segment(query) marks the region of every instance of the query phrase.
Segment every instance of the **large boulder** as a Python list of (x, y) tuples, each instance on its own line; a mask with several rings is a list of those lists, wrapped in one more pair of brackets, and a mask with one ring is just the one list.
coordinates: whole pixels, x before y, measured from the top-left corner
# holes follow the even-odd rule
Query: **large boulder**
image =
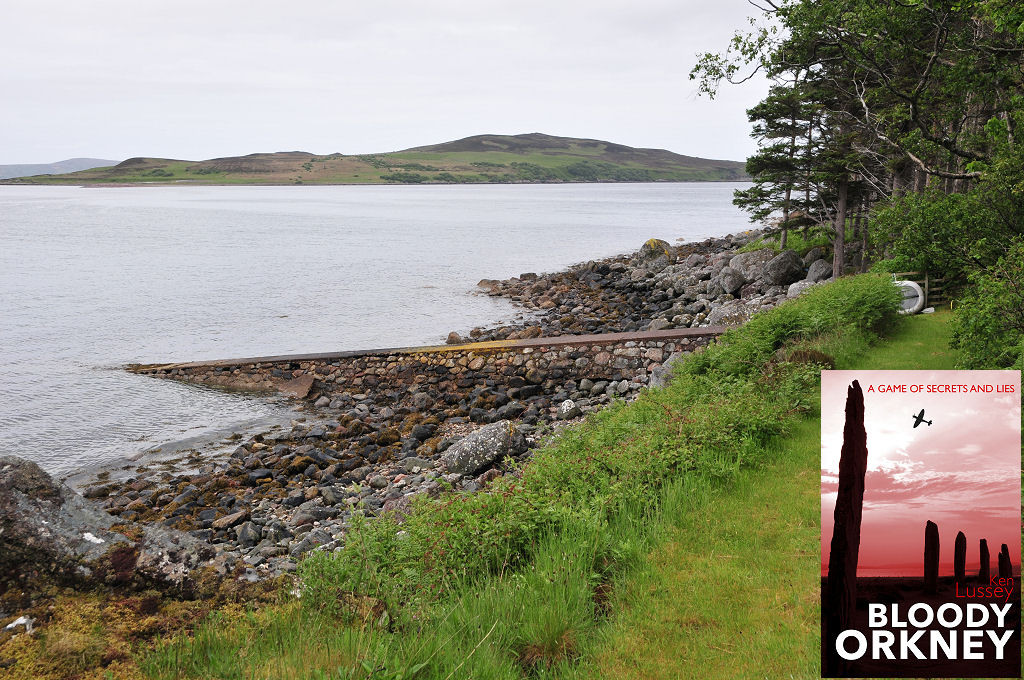
[(728, 263), (728, 266), (740, 272), (746, 281), (753, 281), (761, 276), (764, 265), (771, 260), (775, 256), (775, 252), (769, 248), (742, 253), (733, 256)]
[(790, 285), (787, 291), (787, 297), (791, 299), (796, 298), (803, 294), (808, 289), (816, 285), (815, 283), (808, 280), (801, 280)]
[(816, 246), (812, 248), (803, 256), (802, 261), (805, 267), (809, 267), (812, 263), (825, 257), (825, 252), (820, 246)]
[(440, 459), (440, 463), (446, 468), (449, 473), (472, 474), (491, 464), (505, 456), (514, 456), (526, 450), (525, 437), (519, 432), (511, 421), (502, 420), (483, 427), (451, 445)]
[(636, 255), (636, 260), (638, 264), (646, 263), (657, 259), (663, 256), (671, 258), (674, 262), (676, 254), (676, 249), (667, 242), (661, 239), (651, 238), (645, 242)]
[(634, 265), (656, 273), (675, 263), (677, 250), (664, 240), (652, 238), (645, 242), (634, 258)]
[(0, 592), (15, 584), (25, 584), (40, 575), (46, 575), (61, 583), (155, 588), (181, 595), (189, 595), (194, 588), (193, 571), (209, 564), (217, 553), (212, 546), (189, 535), (161, 528), (121, 524), (115, 527), (113, 518), (67, 487), (57, 483), (36, 464), (13, 456), (1, 456), (0, 461)]
[(705, 324), (709, 326), (739, 326), (749, 321), (753, 314), (760, 310), (760, 305), (755, 303), (748, 303), (741, 300), (732, 300), (714, 307), (705, 319)]
[(763, 266), (762, 276), (766, 284), (772, 286), (785, 286), (804, 278), (803, 262), (799, 255), (793, 250), (786, 250), (770, 260)]
[(832, 264), (824, 259), (819, 259), (812, 262), (807, 270), (806, 280), (814, 283), (826, 280), (831, 278), (833, 271)]
[(730, 266), (725, 266), (719, 275), (719, 283), (726, 293), (735, 295), (743, 286), (746, 280), (742, 272)]

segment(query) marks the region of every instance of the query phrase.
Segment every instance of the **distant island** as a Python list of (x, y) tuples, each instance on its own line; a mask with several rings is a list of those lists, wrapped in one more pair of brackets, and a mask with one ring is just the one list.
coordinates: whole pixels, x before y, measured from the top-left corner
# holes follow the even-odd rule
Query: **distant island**
[(738, 181), (747, 179), (743, 162), (692, 157), (660, 149), (636, 148), (599, 140), (560, 137), (535, 133), (518, 135), (478, 135), (450, 142), (387, 153), (348, 155), (337, 153), (322, 155), (305, 152), (258, 153), (244, 156), (195, 161), (141, 157), (128, 159), (114, 165), (60, 174), (42, 174), (1, 180), (8, 184), (63, 184), (88, 185), (163, 184), (398, 184), (477, 183), (643, 182)]
[(117, 161), (112, 160), (89, 158), (74, 158), (52, 163), (34, 164), (16, 164), (0, 165), (0, 179), (16, 178), (33, 175), (49, 175), (69, 173), (95, 168), (115, 165)]

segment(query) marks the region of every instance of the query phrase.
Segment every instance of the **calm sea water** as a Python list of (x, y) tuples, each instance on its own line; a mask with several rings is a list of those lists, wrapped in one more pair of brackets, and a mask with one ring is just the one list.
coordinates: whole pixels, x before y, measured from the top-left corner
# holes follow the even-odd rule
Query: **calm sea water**
[(746, 219), (730, 202), (736, 184), (682, 184), (275, 187), (170, 187), (102, 188), (0, 186), (0, 452), (21, 455), (58, 474), (133, 455), (155, 445), (281, 415), (281, 407), (259, 400), (134, 376), (121, 369), (126, 364), (442, 343), (448, 332), (497, 322), (517, 313), (509, 303), (470, 293), (479, 279), (556, 270), (576, 262), (634, 250), (650, 237), (693, 240), (749, 229)]

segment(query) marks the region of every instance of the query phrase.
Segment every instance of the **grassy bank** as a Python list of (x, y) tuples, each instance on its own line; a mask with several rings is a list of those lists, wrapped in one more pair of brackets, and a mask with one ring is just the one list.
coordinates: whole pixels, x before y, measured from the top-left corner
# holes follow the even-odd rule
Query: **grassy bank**
[[(705, 652), (686, 663), (718, 668), (735, 668), (737, 651), (724, 626), (739, 625), (800, 678), (816, 657), (805, 652), (814, 639), (816, 589), (804, 587), (800, 559), (816, 559), (816, 463), (793, 452), (817, 450), (816, 433), (805, 418), (817, 408), (817, 374), (822, 364), (847, 365), (896, 324), (894, 289), (882, 278), (864, 277), (843, 280), (758, 317), (703, 353), (689, 358), (669, 388), (649, 391), (632, 404), (613, 407), (557, 438), (517, 474), (504, 477), (485, 494), (453, 495), (419, 503), (403, 523), (387, 517), (355, 526), (343, 552), (306, 559), (301, 570), (304, 586), (302, 601), (214, 618), (196, 628), (193, 635), (171, 638), (140, 658), (140, 669), (153, 678), (336, 678), (561, 677), (632, 673), (637, 665), (620, 651), (634, 649), (647, 658), (682, 659), (674, 639), (685, 637)], [(781, 581), (704, 598), (709, 611), (681, 613), (653, 607), (661, 592), (672, 602), (743, 575), (753, 565), (764, 575), (784, 575)], [(662, 611), (661, 624), (675, 627), (661, 649), (646, 647), (648, 635), (627, 639), (631, 613)], [(786, 495), (790, 480), (802, 470), (814, 498), (791, 494), (780, 508), (762, 508), (768, 494)], [(742, 529), (756, 526), (758, 551), (741, 555)], [(689, 582), (657, 569), (673, 566), (697, 577)], [(777, 603), (788, 615), (757, 613), (767, 603)], [(765, 659), (749, 659), (751, 669)]]
[[(796, 423), (787, 436), (773, 440), (772, 462), (763, 469), (741, 470), (734, 483), (714, 488), (687, 489), (685, 484), (675, 485), (668, 492), (658, 531), (662, 538), (637, 570), (620, 581), (612, 607), (618, 613), (587, 651), (588, 663), (577, 675), (588, 678), (811, 678), (819, 676), (819, 515), (820, 419), (812, 414)], [(837, 369), (953, 369), (956, 355), (949, 347), (949, 312), (908, 318), (884, 341), (841, 361)]]

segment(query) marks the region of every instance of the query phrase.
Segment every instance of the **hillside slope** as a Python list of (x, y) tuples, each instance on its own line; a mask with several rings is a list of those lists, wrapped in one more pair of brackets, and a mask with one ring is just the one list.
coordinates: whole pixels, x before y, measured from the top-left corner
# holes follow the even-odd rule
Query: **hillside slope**
[(59, 184), (191, 183), (212, 184), (315, 184), (629, 182), (676, 181), (733, 181), (746, 179), (742, 162), (694, 158), (659, 149), (640, 149), (598, 140), (570, 138), (535, 133), (520, 135), (480, 135), (445, 143), (380, 154), (346, 155), (338, 153), (319, 155), (299, 151), (255, 154), (198, 161), (152, 158), (131, 158), (111, 167), (64, 174), (18, 178), (14, 183)]

